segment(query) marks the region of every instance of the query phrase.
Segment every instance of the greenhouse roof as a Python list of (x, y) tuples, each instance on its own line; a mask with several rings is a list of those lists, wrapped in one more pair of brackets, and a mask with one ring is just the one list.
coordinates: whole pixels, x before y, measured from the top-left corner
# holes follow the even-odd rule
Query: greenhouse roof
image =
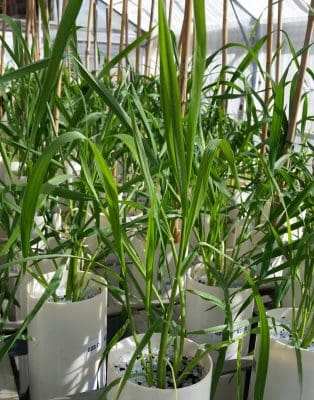
[[(268, 0), (260, 0), (256, 1), (248, 0), (230, 0), (228, 22), (229, 27), (236, 26), (241, 20), (241, 23), (249, 23), (250, 21), (260, 19), (261, 23), (267, 21), (267, 10)], [(299, 20), (306, 19), (309, 8), (307, 1), (303, 0), (283, 0), (283, 17), (284, 21), (291, 20)], [(205, 0), (206, 12), (206, 19), (208, 23), (208, 28), (218, 28), (222, 25), (223, 7), (223, 0), (219, 0), (213, 1)], [(173, 5), (171, 27), (176, 33), (180, 32), (184, 11), (184, 0), (173, 0)], [(152, 0), (142, 0), (142, 13), (141, 28), (145, 31), (149, 30)], [(128, 0), (128, 20), (137, 26), (137, 20), (138, 0)], [(116, 12), (122, 13), (123, 4), (123, 0), (113, 0), (113, 7)], [(157, 1), (155, 1), (154, 20), (156, 24), (157, 8)], [(278, 2), (274, 0), (274, 14), (277, 15), (277, 6)], [(109, 4), (109, 0), (101, 0), (105, 3)], [(169, 6), (169, 0), (165, 3)]]

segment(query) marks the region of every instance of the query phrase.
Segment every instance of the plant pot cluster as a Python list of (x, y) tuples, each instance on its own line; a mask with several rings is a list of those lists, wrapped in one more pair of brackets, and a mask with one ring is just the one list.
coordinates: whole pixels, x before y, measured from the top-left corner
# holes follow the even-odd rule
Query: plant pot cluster
[[(75, 20), (82, 2), (68, 2), (55, 39), (47, 44), (43, 62), (34, 61), (16, 27), (15, 32), (27, 62), (6, 73), (0, 79), (13, 96), (5, 96), (7, 104), (0, 125), (0, 162), (1, 216), (0, 239), (1, 336), (0, 359), (22, 335), (28, 340), (28, 358), (20, 363), (21, 387), (25, 391), (29, 383), (31, 400), (43, 400), (98, 389), (107, 399), (225, 399), (243, 399), (245, 388), (241, 359), (249, 354), (249, 341), (252, 334), (257, 337), (249, 393), (251, 399), (279, 399), (296, 400), (301, 393), (305, 400), (310, 400), (313, 392), (309, 376), (313, 362), (313, 264), (313, 176), (307, 164), (313, 155), (313, 147), (307, 146), (306, 123), (311, 118), (305, 105), (300, 123), (303, 148), (286, 148), (283, 137), (289, 112), (284, 106), (278, 111), (285, 89), (291, 96), (295, 87), (284, 74), (280, 85), (274, 85), (272, 100), (258, 110), (259, 95), (250, 84), (248, 67), (264, 43), (265, 37), (252, 49), (246, 47), (239, 69), (226, 68), (230, 77), (224, 95), (220, 96), (221, 77), (209, 86), (206, 82), (208, 71), (215, 67), (217, 59), (206, 54), (204, 1), (194, 3), (195, 51), (188, 79), (186, 110), (182, 107), (176, 51), (165, 13), (164, 1), (158, 3), (158, 36), (160, 59), (160, 76), (148, 78), (126, 70), (117, 82), (112, 70), (121, 60), (121, 54), (97, 74), (90, 73), (83, 65), (75, 49)], [(237, 121), (228, 114), (227, 101), (236, 97), (243, 97), (247, 104), (243, 120)], [(266, 312), (260, 292), (265, 287), (272, 288), (277, 309)], [(21, 324), (15, 333), (6, 334), (5, 328), (15, 306)], [(112, 314), (121, 314), (121, 324), (108, 341)], [(261, 142), (255, 133), (267, 120), (270, 136)], [(223, 376), (224, 362), (233, 360), (236, 372)], [(145, 40), (145, 35), (125, 50), (124, 56)], [(140, 313), (144, 322), (140, 327), (135, 316)], [(61, 62), (66, 51), (69, 55), (69, 64)]]

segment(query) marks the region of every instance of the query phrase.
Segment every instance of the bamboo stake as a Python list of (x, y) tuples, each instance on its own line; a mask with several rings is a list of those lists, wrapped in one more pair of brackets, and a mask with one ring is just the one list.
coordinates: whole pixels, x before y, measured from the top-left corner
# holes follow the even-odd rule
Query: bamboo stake
[(277, 52), (276, 65), (275, 76), (275, 80), (276, 84), (278, 84), (280, 79), (281, 59), (281, 54), (282, 34), (282, 16), (283, 0), (279, 0), (278, 4), (277, 25), (277, 41), (276, 46)]
[(88, 17), (87, 24), (87, 34), (86, 39), (85, 58), (85, 65), (87, 70), (91, 69), (90, 68), (90, 55), (91, 35), (91, 30), (92, 18), (93, 4), (94, 0), (90, 0), (89, 3)]
[[(185, 8), (184, 15), (183, 24), (181, 32), (182, 42), (182, 47), (180, 69), (180, 87), (181, 109), (181, 116), (184, 117), (186, 109), (187, 95), (187, 83), (188, 77), (189, 59), (191, 47), (192, 21), (193, 4), (193, 0), (185, 0)], [(181, 239), (181, 232), (178, 219), (176, 219), (174, 223), (174, 239), (175, 243), (179, 243)]]
[(42, 22), (40, 8), (39, 3), (38, 5), (38, 11), (37, 9), (38, 14), (37, 31), (36, 40), (37, 48), (37, 52), (38, 58), (36, 59), (40, 59), (41, 55), (41, 50), (40, 50), (42, 27)]
[[(173, 0), (169, 0), (168, 18), (168, 24), (170, 29), (171, 29), (172, 17), (173, 4)], [(156, 60), (155, 67), (154, 76), (158, 76), (157, 75), (159, 64), (159, 49), (157, 46), (156, 53)], [(193, 42), (194, 44), (194, 39)]]
[(26, 23), (25, 34), (25, 38), (28, 48), (29, 46), (30, 37), (31, 25), (31, 21), (30, 21), (32, 13), (32, 0), (27, 0), (26, 5)]
[(94, 2), (93, 7), (93, 27), (94, 45), (94, 70), (97, 71), (98, 69), (98, 23), (97, 6), (96, 2)]
[[(171, 29), (172, 15), (173, 4), (173, 0), (170, 0), (169, 2), (168, 19), (168, 24), (170, 29)], [(155, 67), (154, 76), (158, 76), (157, 75), (159, 64), (159, 49), (157, 46), (156, 53), (156, 60)], [(194, 44), (194, 39), (193, 42), (192, 40), (193, 44)]]
[(119, 52), (121, 52), (123, 48), (124, 37), (125, 25), (125, 19), (124, 15), (125, 15), (126, 4), (126, 0), (123, 0), (122, 12), (121, 17), (120, 34)]
[(107, 19), (107, 61), (109, 61), (111, 57), (111, 52), (112, 46), (111, 42), (112, 34), (112, 24), (113, 6), (113, 0), (110, 0), (109, 7), (109, 11)]
[[(3, 42), (1, 42), (1, 47), (0, 66), (0, 76), (2, 76), (4, 72), (5, 68), (4, 61), (5, 49), (3, 45)], [(0, 119), (1, 121), (3, 117), (5, 112), (3, 100), (1, 96), (0, 107)], [(2, 22), (2, 35), (3, 41), (5, 40), (6, 32), (6, 23), (3, 19)], [(5, 16), (7, 13), (7, 0), (3, 0), (2, 7), (2, 12)]]
[[(141, 30), (142, 12), (142, 0), (138, 0), (137, 20), (137, 38), (139, 38), (141, 34)], [(137, 46), (136, 51), (136, 72), (139, 73), (140, 71), (140, 62), (141, 50), (141, 46)]]
[[(123, 0), (122, 13), (121, 18), (120, 35), (119, 52), (121, 52), (123, 50), (124, 44), (125, 31), (126, 19), (126, 6), (127, 0)], [(121, 61), (119, 62), (118, 71), (118, 80), (122, 79), (121, 78), (122, 73), (121, 66)]]
[[(152, 38), (150, 34), (149, 36), (146, 49), (146, 56), (145, 75), (148, 76), (149, 74), (150, 67), (151, 61), (151, 54), (152, 42)], [(155, 0), (152, 0), (151, 3), (151, 9), (149, 26), (149, 30), (151, 30), (153, 25), (154, 14), (155, 4)]]
[[(5, 49), (3, 45), (3, 42), (1, 42), (1, 48), (0, 67), (0, 76), (3, 75), (5, 67), (4, 66), (4, 61)], [(2, 22), (2, 35), (3, 41), (5, 41), (6, 33), (6, 23), (3, 19)], [(2, 12), (5, 16), (7, 13), (7, 0), (3, 0), (2, 7)]]
[(57, 21), (59, 25), (60, 22), (60, 0), (56, 0), (56, 5)]
[(62, 17), (68, 4), (68, 1), (70, 0), (63, 0), (62, 13)]
[(37, 12), (36, 7), (35, 0), (31, 0), (31, 19), (30, 17), (31, 24), (30, 29), (31, 33), (32, 43), (34, 47), (34, 58), (36, 62), (39, 59), (37, 35), (36, 24), (36, 18)]
[(124, 42), (125, 47), (127, 47), (129, 43), (128, 32), (129, 34), (129, 25), (128, 8), (128, 1), (126, 1), (125, 19), (125, 44)]
[(37, 62), (40, 58), (40, 30), (39, 23), (41, 23), (40, 19), (40, 15), (37, 14), (39, 10), (39, 7), (37, 10), (36, 5), (36, 0), (34, 0), (33, 7), (34, 11), (33, 22), (33, 34), (35, 49), (35, 59)]
[(30, 3), (30, 13), (31, 11), (30, 18), (30, 34), (33, 41), (34, 37), (34, 0), (31, 0)]
[(172, 18), (173, 2), (173, 0), (170, 0), (169, 3), (168, 21), (168, 24), (171, 29)]
[(296, 87), (289, 118), (288, 129), (286, 141), (284, 150), (286, 154), (289, 149), (295, 138), (295, 132), (296, 128), (297, 118), (304, 80), (308, 59), (309, 51), (309, 47), (311, 43), (313, 33), (314, 21), (314, 0), (311, 0), (311, 4), (309, 12), (304, 44), (305, 51), (302, 54), (301, 60), (300, 67), (298, 71)]
[[(60, 120), (60, 111), (58, 107), (56, 106), (55, 105), (53, 116), (54, 114), (54, 122), (56, 135), (58, 136)], [(62, 75), (60, 75), (58, 79), (58, 81), (56, 91), (56, 95), (57, 97), (61, 97), (62, 91)], [(68, 0), (63, 0), (62, 15), (63, 15), (67, 6), (68, 2)], [(70, 74), (70, 63), (68, 64), (69, 72)]]
[[(55, 105), (54, 112), (54, 122), (56, 135), (57, 137), (59, 132), (60, 118), (60, 111), (58, 107), (56, 106)], [(58, 80), (56, 92), (56, 96), (59, 97), (61, 97), (62, 91), (62, 76), (60, 76)]]
[(187, 24), (186, 18), (187, 16), (185, 11), (184, 14), (183, 19), (182, 26), (179, 37), (178, 46), (178, 51), (181, 58), (182, 55), (182, 51), (184, 31), (185, 27)]
[[(50, 16), (50, 13), (48, 0), (45, 0), (45, 8), (46, 22), (47, 20), (49, 25)], [(43, 43), (44, 41), (44, 44), (47, 39), (46, 33), (44, 28), (44, 24), (42, 27)], [(40, 10), (39, 11), (40, 13)]]
[[(70, 54), (70, 50), (71, 49), (67, 48), (67, 52), (68, 58), (67, 56), (66, 64), (68, 72), (68, 76), (71, 77), (71, 60), (69, 56)], [(68, 4), (69, 0), (63, 0), (62, 12), (61, 19), (65, 11)], [(61, 87), (60, 89), (60, 94), (61, 92)]]
[(156, 52), (156, 60), (155, 65), (154, 76), (158, 76), (157, 75), (159, 64), (159, 51), (157, 47)]
[[(223, 48), (222, 53), (222, 70), (221, 79), (223, 83), (222, 82), (221, 89), (221, 94), (224, 95), (226, 90), (226, 87), (224, 82), (226, 81), (226, 71), (225, 71), (227, 63), (227, 49), (224, 47), (227, 45), (228, 39), (228, 0), (224, 0), (223, 5), (223, 16), (222, 37), (222, 44)], [(226, 112), (227, 102), (223, 100), (222, 103), (222, 109)]]
[(182, 118), (185, 114), (187, 97), (187, 83), (188, 73), (189, 59), (191, 43), (192, 21), (193, 0), (185, 0), (184, 25), (182, 29), (182, 49), (180, 69), (180, 84), (181, 106), (181, 114)]
[[(267, 29), (267, 37), (266, 60), (266, 70), (265, 89), (265, 93), (264, 100), (266, 109), (267, 108), (270, 96), (271, 88), (271, 81), (270, 77), (271, 71), (272, 49), (272, 41), (273, 19), (273, 9), (272, 0), (268, 0), (268, 6)], [(265, 146), (264, 142), (267, 136), (268, 128), (268, 123), (265, 123), (262, 130), (262, 135), (261, 137), (263, 144), (261, 148), (261, 155), (265, 154)]]

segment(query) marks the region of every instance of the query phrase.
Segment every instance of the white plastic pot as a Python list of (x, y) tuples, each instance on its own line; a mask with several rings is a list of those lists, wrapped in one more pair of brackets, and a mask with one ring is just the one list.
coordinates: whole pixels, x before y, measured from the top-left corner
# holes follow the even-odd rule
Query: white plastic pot
[[(22, 321), (26, 318), (28, 311), (28, 301), (27, 286), (33, 278), (30, 273), (27, 271), (20, 282), (16, 292), (16, 299), (19, 303), (19, 307), (15, 307), (15, 315), (17, 320)], [(25, 355), (18, 357), (17, 361), (19, 369), (20, 385), (20, 393), (24, 393), (27, 391), (29, 384), (28, 361), (27, 356)], [(55, 265), (51, 259), (43, 259), (38, 262), (38, 266), (40, 269), (42, 274), (44, 274), (55, 271)], [(48, 240), (48, 247), (52, 248), (56, 246), (55, 239), (50, 237)], [(14, 274), (19, 274), (21, 265), (16, 265), (13, 269)], [(22, 257), (21, 255), (18, 257)]]
[[(305, 264), (303, 261), (300, 267), (300, 281), (296, 279), (294, 285), (295, 308), (296, 307), (298, 307), (300, 303), (302, 294), (302, 289), (301, 285), (304, 280), (304, 274)], [(283, 297), (282, 306), (285, 307), (292, 307), (292, 290), (291, 286), (290, 286), (284, 298)], [(312, 291), (314, 288), (314, 280), (312, 280)]]
[[(264, 238), (265, 234), (256, 226), (256, 222), (252, 221), (250, 222), (248, 227), (244, 226), (248, 222), (244, 219), (238, 217), (238, 210), (237, 208), (227, 213), (232, 224), (226, 238), (226, 248), (231, 257), (235, 248), (237, 258), (247, 255), (254, 256), (263, 253), (265, 244), (259, 245), (257, 244)], [(234, 196), (235, 204), (239, 204), (248, 200), (249, 192), (241, 192), (236, 191)], [(267, 201), (264, 206), (264, 210), (259, 222), (258, 225), (264, 224), (269, 216), (271, 207), (271, 203)], [(271, 259), (269, 269), (270, 270), (274, 269), (284, 262), (283, 256), (278, 256)], [(237, 242), (244, 228), (249, 232), (244, 232), (247, 239), (238, 244)], [(279, 277), (283, 274), (282, 270), (275, 273), (268, 275), (268, 277)], [(260, 275), (261, 269), (261, 265), (256, 265), (256, 276)], [(285, 237), (282, 238), (285, 242)]]
[[(171, 246), (167, 244), (165, 259), (161, 267), (158, 264), (162, 257), (162, 250), (159, 245), (155, 251), (154, 260), (153, 284), (160, 292), (161, 296), (164, 300), (168, 299), (172, 286), (172, 281), (175, 275), (176, 267)], [(137, 234), (132, 237), (131, 241), (138, 254), (141, 259), (144, 266), (145, 266), (146, 255), (145, 240), (140, 234)], [(146, 292), (146, 283), (145, 279), (133, 263), (129, 262), (128, 265), (129, 270), (134, 276), (137, 283), (145, 294)], [(133, 280), (129, 276), (129, 288), (132, 295), (136, 298), (140, 298), (140, 295)], [(160, 283), (158, 280), (158, 270), (160, 267), (163, 271), (163, 275)], [(180, 244), (175, 244), (176, 250), (178, 252)], [(153, 299), (157, 300), (155, 295), (153, 292)]]
[[(18, 176), (19, 170), (21, 166), (21, 163), (17, 161), (13, 161), (10, 163), (10, 167), (14, 183), (20, 183), (18, 184), (26, 183), (27, 181), (27, 177), (25, 176)], [(0, 158), (0, 179), (5, 185), (9, 185), (11, 182), (11, 180), (5, 165), (1, 157)]]
[[(246, 255), (255, 256), (261, 254), (264, 250), (264, 245), (258, 246), (258, 243), (264, 238), (264, 233), (258, 230), (251, 226), (249, 228), (250, 230), (249, 237), (238, 245), (237, 241), (243, 229), (244, 223), (243, 219), (238, 221), (238, 222), (228, 234), (226, 241), (226, 247), (228, 251), (228, 254), (233, 255), (233, 250), (237, 248), (236, 258), (238, 258)], [(284, 262), (284, 256), (278, 256), (271, 259), (269, 269), (270, 270), (274, 269), (279, 266)], [(267, 277), (278, 277), (282, 276), (283, 272), (282, 270), (271, 274)], [(261, 264), (256, 265), (256, 276), (260, 275), (261, 269)]]
[[(200, 213), (199, 217), (200, 217), (201, 222), (202, 226), (202, 233), (204, 236), (204, 238), (207, 238), (209, 232), (210, 226), (210, 215), (207, 213)], [(194, 232), (192, 230), (189, 242), (190, 247), (193, 248), (197, 247), (199, 242)]]
[[(46, 302), (39, 311), (28, 327), (28, 334), (36, 339), (29, 342), (29, 359), (30, 391), (32, 400), (46, 400), (60, 396), (70, 395), (91, 390), (104, 386), (106, 377), (104, 365), (98, 372), (99, 363), (102, 352), (106, 344), (107, 314), (107, 291), (106, 287), (90, 280), (94, 276), (88, 273), (89, 287), (96, 289), (100, 293), (86, 300), (75, 302)], [(34, 306), (43, 292), (43, 287), (34, 279), (28, 286), (29, 301), (28, 305), (30, 311)], [(64, 272), (58, 291), (65, 292), (67, 272)], [(48, 280), (52, 279), (53, 273), (46, 274)]]
[[(270, 347), (268, 367), (264, 396), (263, 400), (299, 400), (300, 391), (296, 353), (295, 348), (276, 339), (271, 337), (270, 340)], [(303, 395), (302, 400), (313, 400), (314, 392), (313, 367), (314, 365), (314, 349), (300, 349), (301, 354), (303, 377)], [(272, 317), (276, 320), (280, 320), (284, 315), (287, 321), (291, 320), (291, 308), (279, 308), (267, 312), (268, 316)], [(256, 369), (253, 367), (250, 386), (249, 400), (254, 400), (254, 387), (256, 379)], [(255, 349), (255, 359), (258, 360), (258, 337)]]
[[(245, 254), (253, 249), (257, 242), (257, 237), (256, 237), (252, 240), (250, 235), (250, 238), (239, 245), (238, 246), (237, 241), (241, 233), (244, 228), (244, 223), (246, 222), (242, 219), (239, 219), (235, 225), (231, 227), (226, 237), (226, 248), (232, 250), (236, 248), (237, 247), (239, 247), (238, 255), (239, 257)], [(260, 236), (259, 241), (261, 238)], [(254, 232), (253, 235), (254, 237)]]
[[(97, 250), (99, 248), (100, 244), (98, 236), (95, 231), (95, 233), (94, 234), (85, 238), (84, 243), (86, 247), (87, 245), (87, 250), (89, 254), (94, 254)], [(103, 213), (99, 213), (99, 225), (100, 229), (103, 229), (110, 228), (110, 224), (105, 214)], [(108, 265), (112, 266), (120, 262), (117, 256), (113, 253), (109, 253), (106, 257), (105, 260), (105, 264)], [(94, 221), (91, 221), (88, 226), (88, 228), (92, 228), (95, 227)], [(122, 194), (119, 194), (119, 199), (122, 199)]]
[(66, 161), (65, 164), (66, 174), (70, 175), (72, 176), (68, 178), (68, 182), (71, 183), (77, 182), (79, 179), (79, 178), (81, 171), (81, 166), (78, 162), (74, 161)]
[[(127, 382), (118, 400), (145, 400), (149, 399), (156, 400), (209, 400), (210, 396), (211, 385), (213, 364), (210, 356), (206, 355), (200, 363), (205, 370), (205, 375), (200, 381), (193, 385), (177, 389), (161, 389), (144, 387), (130, 381)], [(122, 339), (110, 352), (108, 358), (108, 384), (120, 377), (117, 370), (114, 366), (118, 364), (122, 359), (124, 360), (132, 357), (136, 347), (135, 343), (132, 337)], [(193, 341), (186, 339), (184, 347), (184, 355), (193, 357), (197, 350), (197, 345)], [(152, 348), (159, 349), (160, 338), (160, 334), (154, 334), (151, 340)], [(107, 395), (107, 400), (114, 400), (117, 385), (111, 389)], [(143, 335), (139, 335), (139, 340), (143, 339)]]
[[(11, 178), (1, 157), (0, 159), (0, 180), (3, 184), (7, 186), (13, 184), (19, 185), (21, 184), (25, 184), (27, 181), (27, 177), (24, 175), (19, 176), (19, 170), (22, 164), (17, 161), (10, 162), (10, 166), (12, 179)], [(5, 194), (5, 198), (9, 201), (15, 203), (16, 201), (12, 193), (8, 192), (6, 193)]]
[[(250, 195), (250, 192), (243, 190), (238, 189), (234, 189), (232, 197), (230, 200), (231, 204), (229, 205), (234, 207), (228, 213), (228, 217), (231, 222), (236, 221), (234, 220), (239, 220), (239, 206), (240, 206), (247, 201)], [(245, 187), (249, 182), (247, 181), (243, 181), (241, 182)]]
[[(196, 331), (215, 326), (223, 325), (225, 320), (225, 314), (223, 310), (197, 295), (188, 291), (195, 290), (210, 294), (224, 302), (224, 297), (223, 290), (218, 287), (209, 286), (194, 279), (194, 266), (187, 272), (186, 283), (186, 327), (188, 332)], [(253, 302), (238, 315), (240, 309), (251, 293), (250, 289), (239, 291), (235, 288), (229, 288), (229, 294), (231, 299), (231, 308), (233, 316), (233, 322), (237, 322), (252, 317), (253, 307)], [(204, 343), (215, 344), (221, 342), (222, 338), (222, 333), (210, 333), (202, 335), (188, 335), (191, 339), (198, 343)], [(227, 347), (226, 360), (237, 358), (237, 349), (238, 345), (236, 341)], [(247, 355), (249, 340), (249, 336), (246, 336), (243, 341), (243, 347), (242, 351), (243, 355)], [(247, 328), (244, 327), (233, 332), (233, 338), (241, 337)], [(215, 362), (219, 352), (213, 352), (211, 356)]]
[[(86, 247), (87, 245), (87, 250), (90, 254), (94, 254), (99, 246), (99, 244), (98, 239), (96, 234), (94, 234), (94, 235), (86, 237), (85, 242)], [(110, 225), (104, 213), (100, 213), (99, 216), (99, 222), (100, 228), (108, 228)], [(88, 227), (92, 228), (93, 227), (92, 222), (91, 222)]]
[[(27, 292), (27, 286), (31, 281), (33, 279), (31, 274), (27, 270), (19, 284), (16, 294), (16, 298), (20, 306), (16, 308), (16, 315), (18, 320), (23, 320), (26, 318), (28, 311), (28, 307), (27, 305), (29, 296)], [(40, 270), (42, 274), (46, 274), (55, 271), (56, 267), (52, 259), (46, 258), (48, 259), (42, 259), (38, 261), (37, 265)], [(48, 239), (47, 245), (47, 249), (53, 250), (58, 244), (53, 237)], [(16, 265), (13, 271), (18, 274), (22, 265)], [(36, 272), (34, 267), (31, 267), (32, 272)], [(36, 252), (36, 247), (32, 249)], [(40, 221), (39, 219), (35, 221)], [(22, 255), (19, 256), (22, 257)]]
[[(16, 307), (16, 318), (21, 321), (25, 319), (28, 313), (28, 301), (27, 286), (33, 278), (27, 271), (21, 281), (17, 289), (16, 298), (19, 303), (19, 307)], [(26, 355), (18, 357), (18, 362), (20, 373), (20, 393), (24, 393), (28, 390), (29, 382), (28, 359)], [(39, 265), (42, 273), (47, 273), (55, 270), (55, 267), (51, 259), (44, 259), (39, 262)], [(21, 268), (21, 266), (18, 267)]]

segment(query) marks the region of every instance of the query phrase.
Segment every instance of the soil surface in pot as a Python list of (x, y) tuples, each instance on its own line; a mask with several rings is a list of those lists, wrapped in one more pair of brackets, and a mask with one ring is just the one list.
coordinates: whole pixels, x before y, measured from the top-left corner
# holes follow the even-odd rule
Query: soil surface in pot
[[(66, 292), (64, 288), (62, 288), (56, 290), (56, 295), (58, 299), (56, 302), (53, 298), (54, 297), (50, 297), (48, 300), (49, 302), (66, 303), (72, 303), (72, 300), (66, 300)], [(96, 296), (101, 293), (101, 289), (96, 287), (91, 287), (86, 290), (83, 296), (79, 301), (82, 301), (90, 299)]]
[[(132, 376), (129, 380), (132, 382), (141, 386), (149, 387), (150, 386), (147, 381), (145, 376), (145, 372), (143, 362), (148, 366), (150, 361), (146, 352), (142, 357), (138, 356), (136, 361), (132, 369)], [(192, 370), (186, 377), (186, 378), (182, 385), (181, 385), (176, 388), (186, 387), (198, 383), (205, 375), (205, 369), (200, 365), (196, 365)], [(115, 369), (118, 375), (122, 376), (125, 372), (129, 364), (132, 354), (124, 354), (120, 359), (114, 366)], [(171, 389), (175, 388), (173, 381), (173, 375), (172, 368), (169, 366), (173, 364), (173, 355), (169, 351), (168, 357), (168, 361), (166, 369), (166, 388)], [(154, 381), (157, 382), (157, 359), (158, 349), (153, 347), (151, 359), (153, 364), (153, 369)], [(183, 356), (180, 370), (179, 375), (183, 372), (186, 367), (191, 360), (187, 356)]]
[[(270, 337), (280, 342), (290, 346), (293, 346), (292, 339), (291, 326), (291, 322), (287, 316), (283, 315), (280, 319), (276, 319), (275, 321), (272, 321), (272, 325), (276, 325), (271, 327), (270, 328)], [(313, 351), (314, 351), (314, 342), (312, 342), (311, 346), (307, 349)]]
[[(208, 285), (208, 277), (207, 277), (205, 269), (202, 263), (198, 264), (196, 264), (192, 267), (191, 274), (192, 279), (201, 284), (209, 286)], [(231, 283), (230, 288), (235, 289), (241, 287), (241, 284), (235, 281)]]

